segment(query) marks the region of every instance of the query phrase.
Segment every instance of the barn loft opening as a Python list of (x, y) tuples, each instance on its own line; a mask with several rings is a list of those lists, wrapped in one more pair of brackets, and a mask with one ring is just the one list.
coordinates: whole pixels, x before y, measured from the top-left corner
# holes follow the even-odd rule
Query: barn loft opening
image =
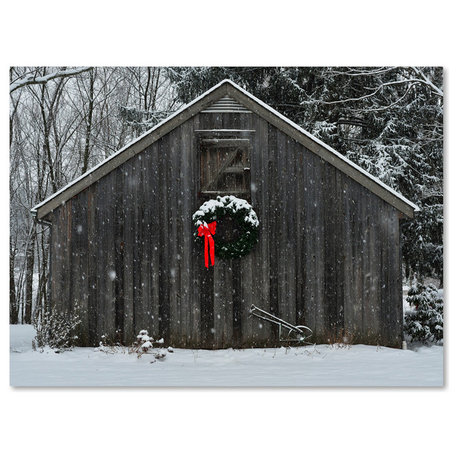
[(206, 138), (201, 140), (200, 149), (200, 192), (202, 196), (209, 197), (219, 195), (232, 195), (249, 200), (250, 198), (251, 181), (250, 164), (250, 143), (249, 139), (237, 138)]

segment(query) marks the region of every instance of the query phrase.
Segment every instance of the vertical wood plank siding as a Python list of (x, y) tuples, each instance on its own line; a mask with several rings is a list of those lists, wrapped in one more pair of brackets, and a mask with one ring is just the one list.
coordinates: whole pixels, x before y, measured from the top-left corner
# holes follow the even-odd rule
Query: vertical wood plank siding
[[(355, 342), (401, 346), (402, 320), (399, 227), (397, 210), (359, 184), (253, 113), (200, 113), (182, 124), (112, 172), (52, 212), (51, 293), (53, 303), (62, 310), (79, 308), (81, 316), (80, 345), (97, 345), (102, 335), (131, 344), (139, 330), (146, 329), (156, 338), (163, 337), (168, 345), (195, 348), (216, 348), (279, 345), (277, 327), (248, 315), (252, 303), (295, 324), (306, 324), (314, 330), (313, 341), (324, 342), (343, 332), (352, 333)], [(204, 266), (202, 247), (193, 241), (192, 215), (199, 205), (200, 158), (196, 130), (229, 129), (253, 130), (251, 148), (251, 201), (260, 220), (260, 240), (250, 254), (238, 260), (216, 260), (216, 267), (207, 270)]]

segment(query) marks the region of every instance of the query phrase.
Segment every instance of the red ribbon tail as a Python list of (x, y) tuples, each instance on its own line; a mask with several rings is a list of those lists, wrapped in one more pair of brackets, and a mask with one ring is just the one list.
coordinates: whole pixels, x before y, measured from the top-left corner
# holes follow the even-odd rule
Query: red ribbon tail
[(208, 261), (209, 255), (208, 251), (210, 247), (210, 256), (212, 267), (214, 264), (214, 241), (211, 235), (215, 233), (216, 223), (217, 222), (213, 222), (208, 225), (203, 225), (199, 226), (198, 230), (198, 234), (200, 237), (204, 237), (205, 250), (204, 255), (205, 253), (205, 265), (208, 270), (209, 267), (209, 263)]
[(206, 236), (204, 236), (205, 240), (205, 265), (208, 270), (209, 265), (208, 267), (208, 237)]
[(209, 237), (210, 249), (210, 255), (212, 267), (214, 264), (214, 241), (212, 237)]

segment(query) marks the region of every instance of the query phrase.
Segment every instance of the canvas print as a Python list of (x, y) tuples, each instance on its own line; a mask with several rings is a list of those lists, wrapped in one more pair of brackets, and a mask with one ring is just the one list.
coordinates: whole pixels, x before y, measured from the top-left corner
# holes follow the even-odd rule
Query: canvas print
[(14, 67), (10, 68), (10, 365), (12, 386), (275, 386), (443, 386), (443, 68), (435, 67)]

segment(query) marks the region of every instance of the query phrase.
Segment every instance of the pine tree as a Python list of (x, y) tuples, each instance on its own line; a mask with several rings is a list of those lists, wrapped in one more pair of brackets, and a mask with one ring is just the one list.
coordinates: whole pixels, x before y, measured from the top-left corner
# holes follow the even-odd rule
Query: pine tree
[(404, 330), (414, 340), (425, 343), (428, 342), (436, 342), (443, 339), (443, 301), (437, 289), (434, 285), (426, 285), (418, 283), (411, 288), (408, 293), (407, 302), (415, 309), (406, 313)]

